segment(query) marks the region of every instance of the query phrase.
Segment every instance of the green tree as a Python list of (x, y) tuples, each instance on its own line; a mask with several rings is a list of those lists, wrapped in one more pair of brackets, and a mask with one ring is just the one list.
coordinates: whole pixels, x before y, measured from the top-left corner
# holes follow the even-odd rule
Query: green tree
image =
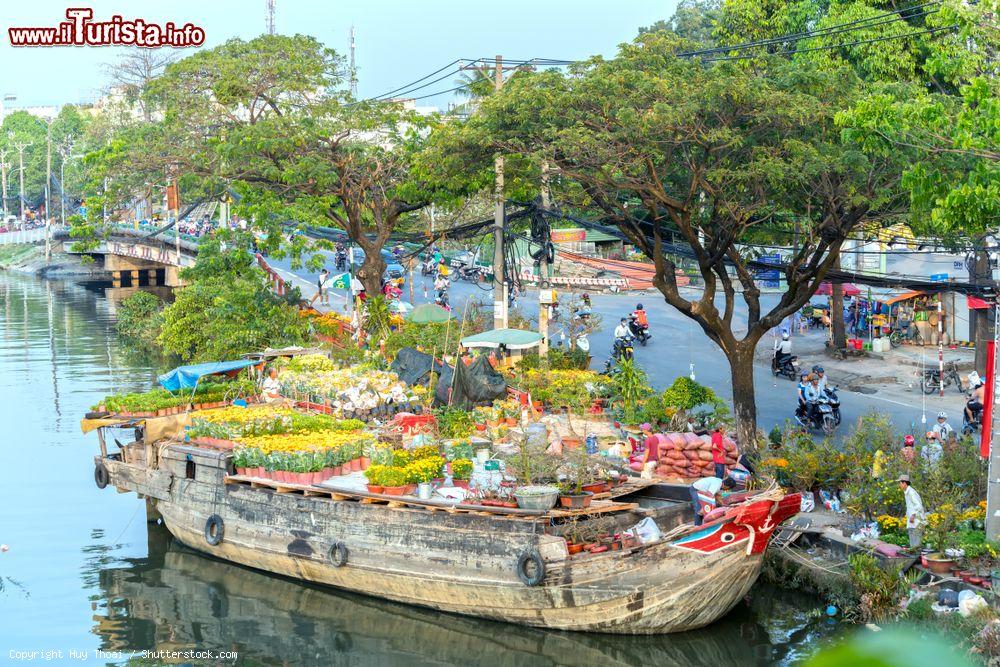
[[(757, 437), (753, 372), (754, 351), (760, 338), (807, 302), (837, 258), (842, 242), (868, 221), (897, 213), (902, 202), (898, 186), (905, 150), (870, 156), (842, 140), (833, 118), (862, 93), (861, 84), (851, 69), (798, 66), (776, 59), (761, 71), (723, 62), (710, 66), (675, 56), (680, 41), (667, 33), (650, 33), (623, 47), (615, 60), (594, 59), (565, 73), (548, 72), (515, 76), (499, 94), (483, 100), (479, 111), (463, 125), (448, 126), (439, 134), (433, 160), (445, 171), (456, 168), (452, 161), (476, 160), (485, 171), (483, 158), (498, 150), (533, 164), (544, 158), (560, 173), (560, 198), (600, 213), (655, 263), (654, 285), (669, 304), (696, 322), (721, 350), (730, 364), (737, 431), (744, 443)], [(797, 220), (802, 228), (800, 243), (783, 270), (788, 287), (771, 310), (763, 311), (747, 244), (787, 239)], [(705, 286), (700, 298), (687, 298), (677, 287), (675, 262), (666, 256), (674, 239), (691, 249)], [(743, 298), (748, 314), (745, 320), (736, 316), (736, 298)]]
[(249, 239), (244, 237), (226, 242), (225, 249), (221, 239), (213, 238), (201, 243), (196, 264), (182, 272), (182, 278), (190, 282), (176, 293), (176, 300), (164, 310), (162, 330), (157, 339), (164, 352), (180, 356), (183, 360), (197, 362), (231, 359), (267, 347), (279, 347), (303, 343), (309, 327), (294, 305), (300, 299), (296, 289), (284, 299), (272, 293), (265, 275), (254, 263), (249, 247)]

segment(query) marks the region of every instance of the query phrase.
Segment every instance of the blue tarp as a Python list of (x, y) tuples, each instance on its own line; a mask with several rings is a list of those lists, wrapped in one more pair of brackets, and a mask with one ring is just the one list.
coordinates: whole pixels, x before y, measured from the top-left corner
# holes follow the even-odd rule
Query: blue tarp
[(167, 373), (158, 376), (158, 381), (160, 385), (169, 391), (176, 391), (180, 389), (189, 389), (195, 387), (199, 379), (204, 376), (228, 372), (241, 369), (254, 365), (255, 361), (245, 360), (240, 361), (212, 362), (178, 367)]

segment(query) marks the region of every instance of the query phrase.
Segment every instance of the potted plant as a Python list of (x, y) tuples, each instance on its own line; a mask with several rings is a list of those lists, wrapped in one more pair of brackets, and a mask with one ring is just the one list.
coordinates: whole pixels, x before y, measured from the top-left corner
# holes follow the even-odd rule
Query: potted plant
[(473, 464), (471, 460), (467, 458), (456, 459), (451, 462), (451, 470), (453, 485), (457, 487), (468, 489), (471, 476), (473, 469)]
[(375, 464), (366, 469), (364, 474), (368, 481), (367, 488), (370, 493), (383, 493), (386, 479), (386, 471), (390, 469), (387, 466)]
[(380, 474), (379, 479), (383, 488), (383, 493), (390, 495), (405, 495), (407, 488), (407, 478), (402, 468), (386, 467), (384, 471)]
[(953, 544), (955, 537), (958, 512), (954, 503), (945, 502), (938, 506), (937, 511), (927, 516), (927, 536), (933, 551), (925, 557), (927, 568), (932, 572), (938, 574), (949, 574), (952, 567), (957, 564), (957, 560), (944, 552)]

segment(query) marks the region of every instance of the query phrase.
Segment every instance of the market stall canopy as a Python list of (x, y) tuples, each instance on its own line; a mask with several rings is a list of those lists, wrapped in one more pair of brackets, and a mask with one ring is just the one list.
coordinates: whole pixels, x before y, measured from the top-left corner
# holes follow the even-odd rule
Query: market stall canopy
[(409, 312), (407, 319), (411, 322), (417, 324), (440, 323), (445, 322), (452, 318), (452, 313), (436, 304), (421, 304)]
[(195, 387), (200, 378), (206, 376), (225, 373), (242, 369), (253, 365), (258, 362), (250, 360), (240, 360), (238, 361), (212, 362), (178, 367), (167, 373), (161, 375), (157, 378), (160, 385), (169, 391), (176, 391), (180, 389), (189, 389)]
[(904, 293), (894, 296), (884, 302), (888, 305), (892, 305), (896, 303), (914, 298), (925, 294), (921, 291), (909, 291)]
[[(862, 291), (855, 285), (851, 283), (844, 283), (841, 285), (842, 289), (842, 294), (845, 296), (858, 296)], [(832, 294), (832, 283), (828, 282), (822, 282), (816, 292), (817, 295), (828, 296)]]
[(511, 350), (520, 350), (538, 346), (542, 339), (542, 335), (534, 331), (505, 328), (503, 329), (496, 329), (463, 338), (460, 343), (467, 348), (496, 348), (503, 346)]

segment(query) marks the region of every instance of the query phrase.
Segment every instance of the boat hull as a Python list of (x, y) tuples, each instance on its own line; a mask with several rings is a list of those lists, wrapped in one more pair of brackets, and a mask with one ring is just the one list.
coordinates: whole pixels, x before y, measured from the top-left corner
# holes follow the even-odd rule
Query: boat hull
[[(142, 487), (159, 489), (155, 504), (168, 530), (184, 545), (224, 560), (279, 575), (436, 610), (551, 629), (622, 634), (654, 634), (686, 631), (708, 625), (729, 612), (749, 590), (758, 576), (767, 535), (762, 538), (728, 520), (682, 540), (669, 540), (625, 550), (569, 557), (562, 537), (544, 533), (546, 523), (530, 518), (427, 511), (288, 493), (228, 483), (209, 474), (205, 480), (173, 478), (164, 490), (162, 480), (146, 479)], [(544, 560), (546, 574), (536, 586), (525, 585), (517, 574), (520, 556), (534, 553)], [(133, 470), (124, 475), (112, 470), (112, 480), (130, 480), (125, 489), (140, 482), (141, 473)], [(217, 543), (205, 531), (211, 520), (225, 527)], [(641, 514), (626, 512), (616, 520), (623, 525), (639, 521)], [(157, 470), (148, 472), (153, 477), (171, 473)], [(331, 553), (334, 545), (343, 545), (344, 551)]]

